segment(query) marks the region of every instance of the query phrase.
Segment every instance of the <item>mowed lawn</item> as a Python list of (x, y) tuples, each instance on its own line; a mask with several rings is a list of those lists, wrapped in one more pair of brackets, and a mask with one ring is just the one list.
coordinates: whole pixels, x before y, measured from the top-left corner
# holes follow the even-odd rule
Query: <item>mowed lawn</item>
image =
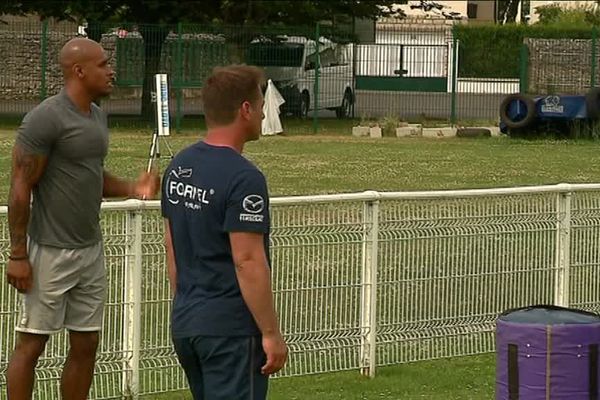
[[(483, 188), (561, 183), (600, 182), (600, 143), (587, 141), (574, 142), (564, 141), (527, 141), (504, 138), (470, 139), (451, 139), (394, 138), (374, 139), (350, 137), (349, 132), (345, 135), (301, 135), (266, 137), (247, 145), (246, 153), (266, 174), (272, 196), (279, 196), (354, 192), (368, 190), (393, 191)], [(151, 137), (149, 132), (113, 130), (111, 134), (111, 147), (106, 166), (108, 170), (122, 176), (133, 178), (146, 167)], [(0, 204), (6, 204), (9, 183), (10, 165), (10, 153), (14, 139), (14, 129), (1, 128), (0, 133)], [(176, 151), (200, 139), (201, 135), (191, 131), (168, 138), (168, 143)], [(161, 143), (162, 156), (161, 161), (162, 169), (168, 161), (166, 145)]]
[[(308, 124), (305, 135), (297, 128), (294, 135), (263, 138), (247, 145), (246, 153), (266, 174), (272, 196), (357, 192), (367, 190), (396, 191), (484, 188), (567, 183), (600, 183), (600, 142), (528, 141), (504, 138), (468, 139), (448, 139), (394, 138), (374, 139), (350, 137), (348, 125), (317, 135), (312, 134)], [(362, 378), (357, 371), (273, 380), (269, 399), (279, 400), (430, 399), (494, 399), (494, 354), (471, 357), (423, 362), (380, 368), (375, 379)], [(133, 178), (146, 167), (151, 136), (149, 132), (113, 129), (107, 169), (119, 175)], [(0, 204), (6, 204), (10, 167), (10, 151), (14, 138), (14, 128), (1, 128), (0, 133)], [(167, 140), (175, 151), (200, 139), (202, 133), (189, 130), (182, 134), (174, 135)], [(154, 399), (192, 399), (187, 393), (147, 397)], [(162, 167), (168, 162), (166, 147), (161, 143), (163, 152)]]

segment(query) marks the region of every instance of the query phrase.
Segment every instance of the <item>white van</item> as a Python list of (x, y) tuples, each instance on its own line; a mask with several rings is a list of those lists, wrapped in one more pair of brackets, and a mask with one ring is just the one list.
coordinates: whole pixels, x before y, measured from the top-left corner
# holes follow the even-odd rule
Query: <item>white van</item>
[[(262, 67), (268, 79), (272, 80), (286, 101), (281, 108), (283, 113), (288, 113), (305, 118), (309, 111), (317, 109), (327, 109), (336, 111), (338, 118), (350, 117), (354, 100), (353, 79), (352, 44), (337, 44), (322, 37), (318, 44), (313, 40), (296, 36), (281, 36), (274, 39), (262, 39), (253, 41), (250, 45), (246, 57), (247, 63)], [(320, 57), (318, 89), (315, 87), (317, 58)], [(315, 105), (315, 89), (320, 94)]]

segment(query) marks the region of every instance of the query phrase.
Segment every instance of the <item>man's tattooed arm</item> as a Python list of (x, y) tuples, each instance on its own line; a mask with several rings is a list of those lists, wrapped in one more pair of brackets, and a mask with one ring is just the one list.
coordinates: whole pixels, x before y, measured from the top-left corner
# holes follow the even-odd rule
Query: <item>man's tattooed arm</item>
[(11, 183), (8, 202), (8, 217), (11, 246), (11, 257), (23, 257), (27, 255), (27, 229), (30, 213), (30, 198), (32, 189), (36, 185), (43, 174), (47, 164), (48, 159), (46, 155), (36, 154), (29, 153), (18, 144), (15, 144), (12, 155), (12, 162)]

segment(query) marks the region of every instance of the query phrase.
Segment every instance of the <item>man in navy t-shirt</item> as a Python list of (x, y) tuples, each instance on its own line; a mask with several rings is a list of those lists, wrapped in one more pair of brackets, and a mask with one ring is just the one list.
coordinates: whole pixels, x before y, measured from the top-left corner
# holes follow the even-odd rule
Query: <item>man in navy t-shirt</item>
[(175, 348), (195, 399), (218, 400), (266, 399), (268, 376), (282, 368), (287, 358), (287, 348), (279, 328), (274, 308), (270, 277), (269, 254), (269, 198), (265, 177), (253, 164), (241, 155), (245, 143), (259, 138), (261, 130), (263, 99), (261, 87), (265, 81), (260, 69), (247, 66), (231, 66), (216, 69), (203, 86), (202, 93), (208, 132), (205, 139), (181, 151), (166, 169), (163, 181), (161, 205), (166, 227), (167, 258), (170, 282), (175, 294), (172, 315), (172, 335)]

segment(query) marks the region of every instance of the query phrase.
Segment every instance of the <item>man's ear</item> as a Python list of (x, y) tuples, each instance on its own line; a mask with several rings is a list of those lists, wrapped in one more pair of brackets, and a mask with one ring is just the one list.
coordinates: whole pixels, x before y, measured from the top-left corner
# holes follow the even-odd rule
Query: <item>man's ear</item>
[(78, 64), (74, 64), (73, 67), (73, 69), (74, 75), (78, 77), (79, 78), (83, 78), (84, 74), (82, 66)]
[(240, 114), (242, 117), (242, 118), (247, 120), (250, 119), (251, 111), (252, 106), (251, 106), (250, 102), (246, 101), (244, 101), (241, 106), (240, 110)]

